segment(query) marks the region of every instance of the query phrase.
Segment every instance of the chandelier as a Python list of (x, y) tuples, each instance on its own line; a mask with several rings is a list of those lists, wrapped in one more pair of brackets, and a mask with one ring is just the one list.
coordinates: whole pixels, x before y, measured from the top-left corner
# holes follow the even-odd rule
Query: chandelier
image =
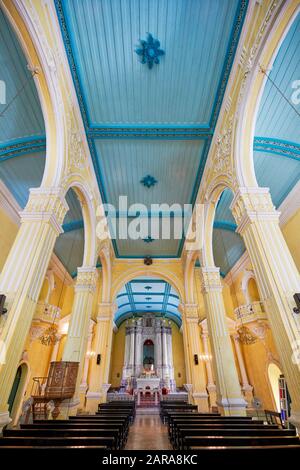
[(42, 345), (47, 346), (53, 345), (57, 343), (59, 341), (59, 337), (57, 335), (57, 327), (52, 325), (46, 329), (40, 337), (39, 339)]

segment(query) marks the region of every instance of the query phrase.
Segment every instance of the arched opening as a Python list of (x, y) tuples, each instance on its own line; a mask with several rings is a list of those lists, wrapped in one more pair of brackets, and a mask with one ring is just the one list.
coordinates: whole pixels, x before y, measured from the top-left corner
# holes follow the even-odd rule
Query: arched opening
[(254, 278), (250, 278), (247, 285), (247, 289), (248, 295), (249, 303), (260, 301), (260, 298), (258, 290), (257, 284)]
[(110, 382), (114, 389), (135, 393), (137, 386), (138, 379), (150, 373), (152, 378), (157, 380), (160, 387), (167, 386), (168, 390), (175, 391), (183, 387), (186, 379), (183, 343), (181, 329), (181, 316), (178, 308), (180, 300), (177, 290), (164, 279), (158, 277), (141, 276), (131, 278), (119, 291), (116, 298), (117, 308), (114, 319), (117, 328), (114, 333), (110, 369)]
[(230, 208), (233, 198), (233, 193), (229, 188), (225, 188), (219, 198), (216, 207), (213, 225), (213, 233), (212, 240), (213, 254), (215, 266), (219, 267), (221, 277), (225, 278), (235, 264), (241, 257), (245, 250), (245, 246), (242, 238), (236, 231), (237, 227)]
[(280, 412), (280, 400), (279, 383), (279, 379), (282, 374), (282, 372), (279, 368), (275, 363), (270, 363), (268, 367), (268, 377), (270, 384), (272, 392), (274, 403), (276, 407), (276, 411)]
[(24, 362), (18, 366), (18, 368), (14, 380), (8, 400), (9, 410), (10, 415), (13, 421), (15, 421), (19, 415), (21, 410), (22, 401), (26, 388), (29, 376), (29, 369), (28, 365)]
[(300, 64), (298, 54), (300, 27), (300, 11), (288, 29), (265, 78), (265, 81), (254, 122), (253, 153), (253, 161), (255, 174), (259, 187), (269, 187), (273, 203), (277, 209), (300, 180), (300, 160), (299, 156), (300, 142), (299, 130), (300, 118), (297, 108), (299, 89), (297, 80), (300, 72)]

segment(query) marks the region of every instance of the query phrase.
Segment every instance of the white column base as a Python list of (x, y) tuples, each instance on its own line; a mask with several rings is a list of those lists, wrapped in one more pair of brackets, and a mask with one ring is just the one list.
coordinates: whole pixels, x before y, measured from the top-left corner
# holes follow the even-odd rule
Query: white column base
[(300, 434), (300, 412), (298, 411), (293, 412), (292, 410), (291, 415), (288, 419), (288, 423), (289, 422), (295, 426), (297, 430), (298, 434)]
[(198, 411), (201, 412), (206, 413), (204, 412), (209, 412), (208, 395), (207, 393), (203, 392), (195, 392), (191, 394), (193, 395), (192, 396), (194, 404), (198, 406)]
[(2, 432), (2, 430), (4, 427), (5, 426), (11, 422), (13, 420), (10, 417), (8, 410), (7, 412), (0, 413), (0, 432)]
[(217, 399), (217, 405), (222, 415), (227, 416), (246, 416), (246, 411), (247, 403), (244, 399), (238, 398), (224, 398), (220, 399)]
[(98, 410), (98, 404), (100, 404), (102, 400), (102, 393), (100, 392), (90, 392), (88, 391), (86, 395), (86, 411), (91, 414), (95, 414)]
[(59, 415), (57, 419), (68, 419), (69, 416), (75, 416), (77, 413), (78, 408), (80, 404), (80, 399), (78, 398), (72, 398), (71, 400), (67, 399), (62, 401), (62, 402), (59, 406), (59, 411), (60, 409)]
[(247, 385), (242, 387), (242, 390), (244, 397), (248, 404), (248, 405), (252, 406), (251, 405), (253, 398), (253, 387), (249, 384)]
[(209, 384), (207, 385), (207, 389), (209, 396), (210, 408), (218, 406), (217, 405), (216, 400), (217, 398), (216, 385), (214, 384)]

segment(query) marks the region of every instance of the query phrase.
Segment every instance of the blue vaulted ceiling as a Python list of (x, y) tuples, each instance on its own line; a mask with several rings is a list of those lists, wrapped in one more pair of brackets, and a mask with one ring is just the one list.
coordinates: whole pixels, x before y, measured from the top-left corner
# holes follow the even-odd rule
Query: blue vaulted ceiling
[[(241, 0), (150, 0), (87, 0), (83, 1), (65, 0), (55, 0), (58, 15), (96, 173), (103, 200), (118, 207), (118, 196), (123, 195), (128, 197), (128, 203), (144, 203), (148, 213), (151, 203), (193, 204), (201, 178), (246, 11), (247, 1)], [(182, 240), (171, 236), (170, 240), (155, 239), (150, 244), (139, 240), (125, 240), (117, 238), (114, 242), (116, 255), (121, 257), (150, 255), (154, 257), (177, 257), (181, 254)], [(160, 63), (150, 70), (146, 64), (142, 64), (136, 50), (147, 37), (147, 32), (160, 41), (160, 48), (165, 52), (160, 57)], [(141, 180), (149, 175), (158, 182), (151, 188), (141, 185)]]
[(178, 294), (170, 284), (162, 280), (144, 277), (132, 280), (123, 287), (117, 296), (117, 303), (118, 309), (115, 315), (115, 321), (118, 327), (126, 318), (142, 316), (145, 313), (152, 313), (172, 320), (179, 326), (181, 326), (181, 317), (178, 310), (179, 300)]
[[(76, 89), (97, 178), (104, 201), (116, 204), (119, 195), (127, 195), (128, 203), (144, 203), (148, 211), (150, 203), (189, 203), (194, 201), (202, 174), (247, 5), (247, 1), (229, 0), (84, 0), (55, 0), (58, 15)], [(23, 208), (27, 200), (29, 188), (39, 186), (42, 178), (46, 143), (44, 124), (36, 90), (23, 54), (14, 34), (0, 9), (0, 80), (7, 82), (7, 101), (11, 106), (0, 105), (0, 176)], [(254, 165), (259, 186), (269, 186), (274, 203), (278, 207), (299, 179), (300, 138), (299, 105), (291, 103), (292, 85), (300, 77), (300, 21), (299, 15), (284, 40), (267, 81), (258, 112), (254, 142)], [(214, 229), (214, 256), (224, 275), (245, 249), (235, 230), (235, 225), (229, 210), (230, 194), (224, 194), (218, 206)], [(144, 240), (115, 240), (115, 251), (117, 256), (139, 257), (149, 255), (156, 257), (174, 257), (180, 254), (182, 242), (171, 236), (170, 240), (149, 240), (147, 235)], [(82, 258), (83, 244), (83, 223), (74, 193), (68, 202), (72, 207), (64, 225), (65, 233), (58, 241), (55, 252), (68, 265), (67, 249), (74, 238), (78, 256), (68, 268), (72, 273)], [(140, 62), (135, 50), (147, 36), (147, 31), (160, 40), (160, 47), (166, 52), (151, 70)], [(152, 176), (156, 183), (148, 188), (141, 183), (142, 178)], [(124, 214), (117, 213), (118, 224)]]

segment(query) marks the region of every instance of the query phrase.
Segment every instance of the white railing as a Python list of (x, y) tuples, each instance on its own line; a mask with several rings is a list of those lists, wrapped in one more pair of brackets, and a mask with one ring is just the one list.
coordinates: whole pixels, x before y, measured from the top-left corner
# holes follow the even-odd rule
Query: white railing
[(265, 319), (267, 318), (263, 303), (259, 301), (255, 301), (254, 303), (242, 305), (238, 307), (234, 310), (236, 320), (241, 320), (251, 322), (249, 321), (254, 321), (258, 319)]

